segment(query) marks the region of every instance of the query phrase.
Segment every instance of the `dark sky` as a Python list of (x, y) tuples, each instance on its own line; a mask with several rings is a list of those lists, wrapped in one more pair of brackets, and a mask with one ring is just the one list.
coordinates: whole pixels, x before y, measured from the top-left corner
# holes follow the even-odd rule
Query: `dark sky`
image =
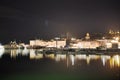
[(98, 32), (105, 32), (110, 28), (120, 30), (120, 1), (118, 0), (63, 0), (65, 1), (59, 0), (0, 0), (0, 42), (5, 43), (10, 41), (11, 40), (15, 40), (15, 38), (18, 42), (20, 40), (22, 41), (29, 42), (29, 39), (33, 39), (36, 37), (38, 37), (42, 39), (48, 39), (53, 38), (60, 35), (61, 34), (66, 34), (64, 33), (69, 32), (75, 37), (80, 38), (87, 32), (93, 33)]

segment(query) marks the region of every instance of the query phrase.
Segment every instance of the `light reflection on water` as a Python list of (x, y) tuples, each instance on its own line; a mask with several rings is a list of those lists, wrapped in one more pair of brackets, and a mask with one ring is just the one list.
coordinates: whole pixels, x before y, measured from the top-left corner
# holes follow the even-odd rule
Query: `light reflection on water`
[(0, 58), (1, 58), (5, 51), (3, 47), (1, 50), (0, 48)]
[(120, 55), (111, 55), (113, 56), (107, 55), (94, 55), (96, 54), (92, 55), (80, 54), (71, 55), (73, 54), (53, 54), (55, 53), (50, 54), (46, 54), (38, 53), (36, 54), (35, 50), (31, 49), (30, 50), (26, 49), (23, 50), (19, 49), (16, 49), (12, 50), (0, 50), (0, 58), (2, 58), (2, 55), (7, 54), (8, 54), (12, 57), (10, 58), (17, 58), (15, 57), (19, 56), (19, 54), (23, 56), (28, 55), (29, 55), (29, 58), (32, 59), (42, 59), (46, 58), (54, 60), (57, 62), (64, 61), (66, 61), (67, 68), (69, 65), (73, 65), (72, 66), (76, 65), (78, 61), (85, 60), (87, 65), (89, 65), (91, 62), (93, 60), (98, 61), (96, 60), (101, 60), (103, 66), (106, 66), (106, 64), (108, 65), (109, 63), (110, 68), (119, 67), (120, 67)]

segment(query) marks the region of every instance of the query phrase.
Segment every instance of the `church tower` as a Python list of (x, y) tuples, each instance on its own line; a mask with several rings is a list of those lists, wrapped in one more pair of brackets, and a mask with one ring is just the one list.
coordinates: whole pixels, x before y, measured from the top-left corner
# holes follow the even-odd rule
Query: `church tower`
[(90, 34), (88, 33), (86, 33), (85, 39), (88, 40), (90, 39)]

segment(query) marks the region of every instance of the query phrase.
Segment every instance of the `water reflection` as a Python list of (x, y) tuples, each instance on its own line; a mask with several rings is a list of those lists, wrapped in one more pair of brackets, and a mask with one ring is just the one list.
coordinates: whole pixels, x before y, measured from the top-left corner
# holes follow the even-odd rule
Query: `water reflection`
[(35, 54), (35, 50), (31, 49), (30, 52), (30, 59), (39, 59), (43, 58), (43, 54)]
[(5, 51), (4, 48), (0, 48), (0, 58), (1, 58)]
[(60, 61), (66, 60), (66, 54), (57, 54), (55, 58), (55, 61), (59, 62)]
[(104, 67), (109, 59), (110, 60), (111, 57), (108, 55), (101, 55), (100, 57), (103, 64)]
[(55, 54), (45, 54), (45, 56), (46, 58), (55, 59)]
[[(97, 60), (98, 61), (101, 61), (103, 67), (104, 66), (108, 65), (112, 68), (116, 67), (120, 67), (120, 55), (112, 55), (114, 56), (108, 55), (93, 55), (79, 54), (71, 55), (73, 54), (57, 54), (51, 53), (53, 54), (48, 54), (36, 53), (36, 50), (32, 49), (30, 50), (26, 49), (20, 50), (22, 49), (15, 49), (13, 50), (0, 50), (0, 58), (2, 58), (2, 55), (7, 54), (8, 54), (13, 58), (15, 58), (20, 55), (24, 56), (29, 54), (29, 58), (34, 60), (35, 59), (41, 59), (48, 58), (53, 60), (57, 62), (59, 62), (64, 61), (67, 66), (67, 67), (71, 65), (73, 66), (78, 65), (78, 63), (82, 61), (86, 62), (87, 65), (91, 65), (92, 60), (93, 61), (96, 61), (97, 64)], [(99, 65), (100, 63), (100, 62), (98, 63)]]
[(14, 58), (18, 55), (18, 51), (16, 50), (10, 50), (10, 56)]
[(25, 49), (23, 49), (22, 54), (24, 55), (28, 55), (29, 51), (25, 46)]
[(15, 58), (19, 55), (20, 55), (24, 56), (29, 54), (31, 52), (27, 49), (22, 49), (24, 50), (20, 49), (8, 49), (6, 50), (0, 50), (0, 57), (5, 54), (7, 54), (11, 56), (11, 58)]
[(110, 66), (111, 68), (116, 67), (114, 66), (120, 67), (120, 55), (114, 55), (114, 56), (110, 58)]

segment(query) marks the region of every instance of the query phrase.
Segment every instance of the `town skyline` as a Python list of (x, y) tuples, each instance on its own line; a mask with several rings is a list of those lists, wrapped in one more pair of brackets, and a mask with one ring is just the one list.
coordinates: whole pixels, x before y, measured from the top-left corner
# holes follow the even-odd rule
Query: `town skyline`
[[(120, 31), (115, 29), (113, 30), (113, 29), (109, 29), (109, 30), (107, 30), (107, 32), (100, 33), (100, 32), (98, 33), (97, 32), (95, 33), (95, 32), (91, 32), (91, 33), (87, 32), (82, 35), (78, 37), (73, 34), (72, 34), (70, 32), (67, 32), (63, 34), (59, 34), (55, 36), (51, 36), (49, 38), (43, 38), (38, 35), (37, 35), (26, 40), (22, 39), (13, 38), (13, 39), (12, 38), (6, 41), (4, 41), (4, 39), (3, 40), (1, 39), (1, 41), (0, 41), (1, 43), (6, 44), (10, 43), (11, 41), (14, 41), (18, 43), (26, 43), (26, 44), (29, 44), (29, 40), (39, 39), (38, 40), (45, 40), (45, 41), (54, 40), (55, 38), (61, 38), (62, 39), (62, 38), (67, 38), (67, 33), (68, 33), (70, 38), (76, 38), (76, 39), (84, 39), (87, 34), (89, 34), (90, 36), (93, 41), (93, 39), (102, 39), (102, 37), (106, 37), (107, 38), (106, 36), (108, 36), (109, 34), (110, 38), (112, 38), (112, 36), (110, 36), (111, 35), (115, 36), (116, 34), (120, 34)], [(2, 42), (3, 41), (3, 42)]]

